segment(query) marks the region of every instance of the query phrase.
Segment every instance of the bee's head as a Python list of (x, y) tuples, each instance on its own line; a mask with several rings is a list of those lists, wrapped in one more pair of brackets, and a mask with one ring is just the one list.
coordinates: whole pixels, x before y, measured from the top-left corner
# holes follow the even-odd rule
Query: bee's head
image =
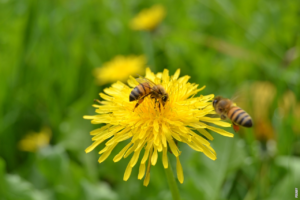
[(213, 103), (213, 107), (216, 109), (217, 102), (218, 103), (221, 99), (223, 97), (218, 96), (214, 98)]
[(168, 99), (168, 94), (166, 93), (162, 96), (162, 101), (164, 106), (167, 101)]

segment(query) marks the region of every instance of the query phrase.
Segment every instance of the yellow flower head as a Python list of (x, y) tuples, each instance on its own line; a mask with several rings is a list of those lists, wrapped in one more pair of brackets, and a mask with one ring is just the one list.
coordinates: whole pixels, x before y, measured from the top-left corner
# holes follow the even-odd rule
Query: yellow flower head
[(106, 63), (101, 67), (95, 69), (94, 72), (94, 76), (96, 77), (98, 85), (102, 85), (108, 83), (114, 82), (120, 80), (122, 81), (127, 79), (129, 75), (134, 75), (143, 73), (146, 64), (146, 60), (145, 56), (127, 56), (127, 57), (118, 55), (120, 56), (117, 56), (112, 60)]
[(38, 133), (32, 132), (26, 135), (19, 143), (19, 149), (22, 151), (35, 152), (39, 149), (48, 145), (50, 141), (51, 135), (51, 130), (48, 128), (44, 128)]
[[(143, 151), (143, 155), (140, 163), (138, 179), (142, 179), (146, 173), (143, 185), (147, 186), (150, 179), (150, 164), (155, 165), (158, 158), (158, 153), (162, 153), (162, 161), (164, 168), (168, 168), (168, 162), (167, 153), (169, 149), (177, 160), (177, 175), (180, 182), (184, 180), (182, 168), (179, 160), (180, 152), (177, 145), (177, 141), (188, 144), (191, 148), (197, 151), (202, 152), (212, 160), (216, 160), (216, 154), (207, 139), (212, 140), (213, 138), (206, 129), (208, 129), (229, 137), (233, 137), (233, 134), (207, 124), (208, 123), (229, 128), (230, 124), (222, 121), (218, 118), (207, 117), (208, 114), (215, 114), (211, 101), (215, 95), (194, 97), (199, 91), (203, 90), (205, 86), (199, 89), (197, 84), (188, 83), (190, 76), (184, 76), (179, 79), (180, 70), (178, 69), (174, 75), (170, 77), (168, 70), (165, 69), (162, 73), (155, 74), (147, 68), (145, 77), (155, 83), (163, 86), (169, 95), (169, 97), (164, 107), (156, 106), (155, 101), (148, 96), (133, 112), (136, 102), (129, 102), (129, 96), (133, 88), (139, 84), (132, 76), (128, 81), (129, 87), (121, 82), (114, 83), (111, 87), (104, 90), (106, 94), (100, 93), (101, 98), (105, 100), (100, 102), (101, 105), (93, 105), (96, 109), (98, 115), (90, 116), (84, 116), (85, 119), (90, 119), (92, 124), (104, 124), (104, 126), (91, 132), (93, 144), (86, 149), (86, 153), (91, 151), (102, 142), (106, 141), (105, 146), (99, 153), (101, 155), (98, 161), (101, 163), (109, 156), (118, 143), (122, 141), (129, 140), (127, 145), (113, 158), (114, 162), (133, 154), (125, 171), (124, 180), (127, 181), (130, 176), (132, 169), (137, 163), (141, 152)], [(147, 170), (146, 163), (148, 159)]]
[(166, 13), (164, 7), (161, 5), (155, 5), (151, 7), (152, 8), (142, 10), (133, 20), (132, 18), (131, 25), (130, 23), (132, 29), (137, 30), (144, 30), (149, 31), (154, 30), (163, 19), (164, 18)]

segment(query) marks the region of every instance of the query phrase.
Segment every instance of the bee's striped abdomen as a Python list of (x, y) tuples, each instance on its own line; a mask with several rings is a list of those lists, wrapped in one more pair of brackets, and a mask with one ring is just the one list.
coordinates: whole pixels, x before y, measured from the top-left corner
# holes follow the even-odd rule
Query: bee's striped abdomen
[(250, 115), (240, 108), (236, 106), (232, 106), (234, 107), (231, 107), (227, 115), (230, 120), (236, 124), (241, 126), (248, 127), (252, 127), (252, 120), (250, 116)]
[(138, 100), (140, 98), (150, 93), (151, 89), (149, 84), (147, 83), (144, 83), (140, 84), (133, 89), (130, 94), (129, 100), (132, 101)]

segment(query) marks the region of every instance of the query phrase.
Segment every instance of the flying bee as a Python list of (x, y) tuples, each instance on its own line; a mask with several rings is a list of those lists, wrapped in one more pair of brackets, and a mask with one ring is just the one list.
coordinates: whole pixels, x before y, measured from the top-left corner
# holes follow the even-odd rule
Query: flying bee
[(220, 116), (220, 118), (224, 120), (227, 118), (228, 118), (232, 121), (233, 127), (236, 133), (239, 129), (239, 126), (248, 127), (248, 128), (252, 127), (252, 120), (249, 114), (239, 107), (234, 105), (232, 101), (226, 98), (223, 98), (219, 96), (218, 96), (214, 98), (213, 102), (213, 106), (215, 110)]
[(159, 109), (161, 103), (163, 107), (165, 105), (168, 99), (168, 94), (162, 85), (156, 84), (152, 81), (146, 78), (138, 78), (136, 79), (140, 84), (135, 87), (131, 92), (129, 98), (130, 103), (132, 101), (138, 100), (133, 111), (137, 108), (139, 104), (141, 104), (148, 95), (150, 95), (150, 97), (155, 99), (155, 102), (159, 101)]

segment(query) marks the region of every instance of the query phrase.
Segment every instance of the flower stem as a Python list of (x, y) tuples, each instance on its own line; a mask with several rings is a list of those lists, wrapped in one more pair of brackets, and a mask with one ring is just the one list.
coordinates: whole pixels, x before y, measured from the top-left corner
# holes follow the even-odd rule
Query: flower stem
[(180, 200), (180, 196), (176, 181), (175, 180), (173, 172), (171, 165), (169, 161), (169, 158), (168, 160), (168, 168), (165, 169), (165, 171), (166, 175), (170, 190), (171, 190), (171, 195), (172, 193), (173, 200)]

